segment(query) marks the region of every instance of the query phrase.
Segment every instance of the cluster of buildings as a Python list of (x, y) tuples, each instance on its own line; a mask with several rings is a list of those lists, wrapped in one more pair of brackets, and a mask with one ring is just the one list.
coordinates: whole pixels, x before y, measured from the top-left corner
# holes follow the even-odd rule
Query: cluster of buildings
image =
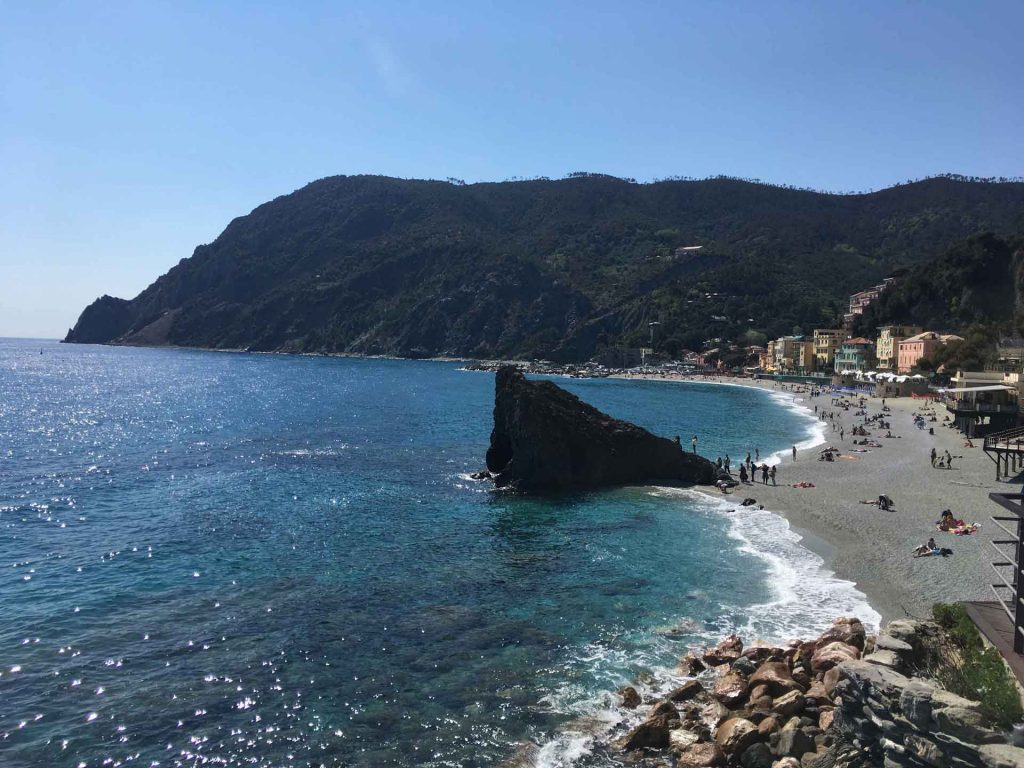
[(844, 314), (844, 327), (849, 334), (852, 330), (856, 317), (863, 314), (865, 309), (886, 290), (897, 283), (897, 277), (887, 277), (880, 284), (859, 292), (850, 295), (848, 312)]
[(816, 372), (844, 372), (887, 371), (903, 374), (911, 374), (922, 358), (931, 357), (938, 347), (961, 337), (924, 330), (918, 326), (904, 325), (890, 325), (880, 328), (877, 340), (872, 340), (862, 337), (851, 337), (847, 329), (816, 329), (811, 336), (785, 336), (769, 342), (758, 358), (762, 372), (805, 375)]

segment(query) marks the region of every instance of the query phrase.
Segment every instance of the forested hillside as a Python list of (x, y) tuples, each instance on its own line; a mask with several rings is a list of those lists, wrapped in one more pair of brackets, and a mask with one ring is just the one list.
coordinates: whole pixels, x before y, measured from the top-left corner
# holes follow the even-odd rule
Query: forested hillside
[(66, 341), (411, 356), (528, 357), (560, 360), (587, 359), (601, 346), (647, 342), (650, 322), (658, 322), (655, 346), (673, 355), (713, 337), (736, 338), (750, 330), (773, 336), (835, 323), (845, 310), (847, 295), (879, 280), (895, 268), (930, 260), (952, 244), (981, 231), (1009, 234), (1024, 232), (1024, 183), (976, 182), (940, 177), (862, 195), (834, 195), (723, 178), (643, 184), (608, 177), (581, 174), (565, 179), (465, 185), (370, 176), (325, 178), (263, 205), (233, 221), (213, 243), (201, 246), (130, 302), (105, 296), (86, 309)]
[(878, 327), (887, 323), (908, 322), (941, 332), (957, 333), (974, 324), (1000, 324), (1011, 332), (1020, 316), (1024, 275), (1024, 236), (1000, 237), (987, 233), (958, 242), (936, 258), (909, 268), (897, 286), (885, 292), (867, 308), (859, 320), (857, 332), (873, 336)]

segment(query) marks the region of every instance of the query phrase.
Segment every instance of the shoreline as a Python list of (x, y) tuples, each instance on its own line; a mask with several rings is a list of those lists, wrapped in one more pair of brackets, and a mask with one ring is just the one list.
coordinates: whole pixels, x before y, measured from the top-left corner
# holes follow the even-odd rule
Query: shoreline
[[(779, 466), (778, 486), (750, 483), (733, 488), (726, 497), (713, 487), (696, 489), (714, 499), (756, 497), (765, 508), (783, 518), (801, 539), (800, 544), (823, 560), (824, 568), (840, 580), (851, 581), (886, 622), (903, 617), (928, 617), (935, 602), (988, 599), (986, 542), (990, 539), (985, 523), (991, 511), (987, 493), (1007, 486), (992, 480), (991, 464), (978, 447), (967, 448), (960, 433), (944, 425), (945, 409), (908, 398), (886, 398), (893, 439), (882, 438), (886, 431), (869, 425), (870, 440), (880, 443), (880, 448), (853, 446), (852, 427), (863, 422), (853, 407), (844, 411), (833, 405), (830, 393), (811, 399), (809, 385), (802, 394), (778, 388), (775, 382), (726, 378), (711, 380), (665, 376), (623, 376), (624, 381), (640, 379), (740, 387), (787, 395), (795, 405), (823, 424), (822, 439), (798, 442), (796, 462), (786, 452), (765, 457)], [(975, 535), (963, 537), (937, 531), (934, 524), (942, 510), (949, 508), (956, 517), (982, 525)], [(951, 557), (911, 558), (911, 550), (933, 535), (939, 545), (954, 550)], [(953, 470), (932, 469), (928, 456), (931, 448), (957, 456)], [(814, 404), (822, 411), (836, 411), (836, 423), (845, 429), (845, 441), (813, 413)], [(874, 499), (884, 492), (896, 501), (895, 511), (885, 512), (859, 501)], [(842, 449), (842, 456), (834, 462), (819, 462), (817, 447), (825, 443)], [(935, 434), (914, 427), (911, 414), (924, 411), (938, 420), (925, 422)], [(866, 396), (869, 417), (881, 412), (881, 399)], [(794, 482), (814, 482), (814, 488), (792, 488)]]

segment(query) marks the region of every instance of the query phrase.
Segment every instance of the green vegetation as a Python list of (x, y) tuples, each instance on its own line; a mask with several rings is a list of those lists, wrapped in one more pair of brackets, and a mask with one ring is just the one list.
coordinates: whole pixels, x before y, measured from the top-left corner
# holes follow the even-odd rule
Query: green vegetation
[(864, 195), (834, 195), (724, 178), (641, 183), (580, 172), (566, 179), (467, 184), (367, 176), (326, 178), (263, 205), (232, 222), (213, 243), (201, 246), (129, 303), (90, 305), (67, 340), (315, 352), (586, 360), (604, 346), (647, 346), (655, 322), (655, 348), (674, 357), (711, 339), (758, 339), (838, 324), (850, 295), (902, 267), (926, 261), (976, 231), (1024, 232), (1024, 182), (975, 182), (954, 178), (934, 178)]
[(952, 692), (981, 703), (981, 711), (994, 725), (1009, 729), (1024, 717), (1017, 688), (1011, 674), (994, 648), (985, 646), (979, 632), (960, 604), (936, 604), (933, 608), (933, 617), (943, 630), (949, 647), (932, 672), (942, 685)]
[(960, 335), (965, 338), (939, 348), (933, 356), (920, 361), (919, 368), (922, 372), (966, 370), (980, 370), (995, 359), (995, 343), (1001, 335), (1020, 336), (1024, 328), (1024, 236), (1001, 237), (987, 233), (973, 236), (953, 245), (935, 259), (910, 267), (902, 274), (900, 283), (880, 296), (859, 319), (855, 331), (862, 335), (872, 335), (884, 324), (905, 322), (919, 325), (929, 330)]

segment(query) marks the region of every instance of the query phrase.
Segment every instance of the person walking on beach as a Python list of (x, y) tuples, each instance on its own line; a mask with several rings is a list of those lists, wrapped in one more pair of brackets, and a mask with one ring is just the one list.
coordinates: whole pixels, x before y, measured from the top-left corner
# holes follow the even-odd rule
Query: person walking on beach
[(776, 484), (776, 465), (772, 465), (769, 471), (769, 477), (770, 475), (772, 485), (775, 486)]
[(767, 464), (761, 464), (762, 482), (763, 484), (767, 485), (768, 479), (769, 469)]
[(792, 448), (792, 453), (793, 461), (796, 461), (797, 457), (797, 449), (795, 445)]
[(728, 454), (726, 454), (723, 462), (725, 471), (730, 474), (731, 474), (730, 466), (731, 462), (730, 458)]
[(937, 456), (937, 452), (935, 448), (936, 447), (932, 447), (930, 455), (931, 462), (931, 466), (934, 468), (936, 464)]
[(696, 435), (693, 435), (692, 439), (691, 440), (691, 444), (693, 453), (696, 454), (697, 452), (697, 445), (698, 439)]
[(760, 461), (759, 454), (759, 449), (755, 447), (755, 462), (759, 462)]
[(840, 427), (840, 436), (841, 440), (844, 440), (844, 433), (845, 431), (843, 427)]

